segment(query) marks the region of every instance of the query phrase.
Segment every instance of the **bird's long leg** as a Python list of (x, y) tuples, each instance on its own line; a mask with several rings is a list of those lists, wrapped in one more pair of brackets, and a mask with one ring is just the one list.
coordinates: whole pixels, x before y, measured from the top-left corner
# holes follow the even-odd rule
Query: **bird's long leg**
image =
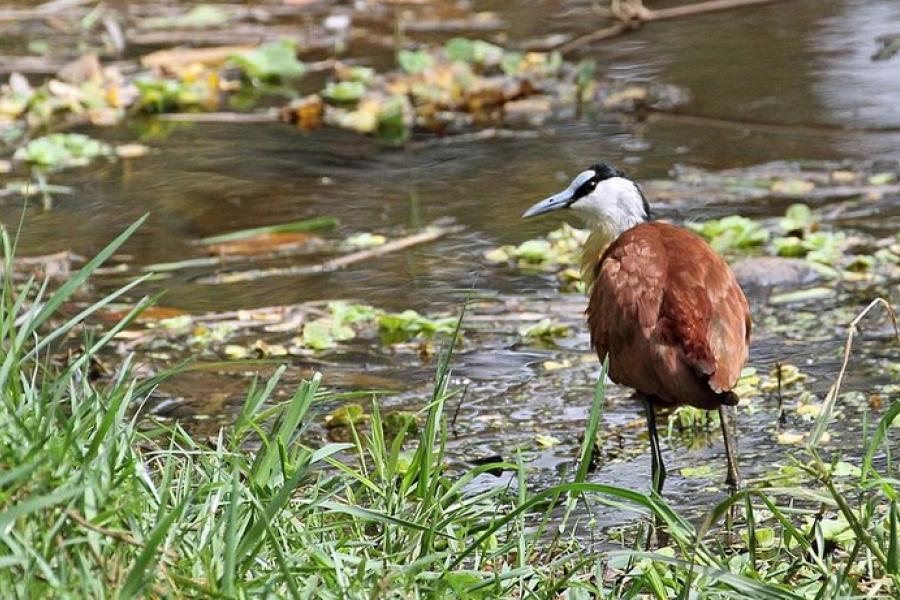
[(657, 494), (661, 494), (664, 484), (666, 476), (666, 472), (660, 447), (654, 408), (650, 398), (644, 397), (646, 415), (651, 447), (651, 468), (653, 487)]
[(719, 411), (720, 421), (723, 435), (727, 464), (727, 473), (726, 484), (730, 486), (733, 491), (742, 488), (742, 482), (737, 457), (737, 450), (733, 435), (729, 416), (726, 407), (719, 405)]
[[(666, 476), (665, 468), (660, 447), (654, 408), (650, 397), (643, 397), (651, 447), (651, 473), (653, 488), (657, 495), (661, 495)], [(658, 548), (668, 544), (668, 536), (662, 528), (662, 523), (658, 515), (654, 513), (652, 519), (652, 524), (646, 539), (645, 548), (648, 552), (654, 544), (654, 537)]]

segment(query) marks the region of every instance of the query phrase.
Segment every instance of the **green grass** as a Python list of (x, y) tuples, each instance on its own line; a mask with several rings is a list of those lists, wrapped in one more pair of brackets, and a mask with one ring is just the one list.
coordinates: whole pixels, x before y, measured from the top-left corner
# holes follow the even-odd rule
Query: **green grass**
[[(900, 516), (896, 470), (884, 462), (891, 422), (900, 410), (895, 401), (867, 441), (858, 470), (812, 447), (797, 462), (804, 479), (778, 489), (749, 489), (712, 507), (700, 526), (689, 521), (659, 498), (640, 492), (591, 482), (588, 470), (595, 433), (602, 436), (603, 379), (599, 382), (575, 477), (543, 490), (528, 487), (528, 467), (521, 461), (462, 469), (447, 466), (445, 403), (461, 392), (451, 384), (452, 353), (458, 330), (446, 338), (419, 433), (387, 436), (376, 401), (367, 428), (351, 432), (350, 443), (308, 447), (302, 435), (324, 393), (319, 376), (303, 382), (287, 402), (272, 400), (284, 369), (253, 386), (234, 422), (211, 441), (196, 441), (178, 425), (130, 416), (165, 375), (146, 381), (134, 375), (132, 358), (123, 359), (110, 380), (92, 381), (89, 361), (153, 299), (146, 299), (119, 323), (87, 340), (85, 353), (62, 364), (49, 358), (59, 341), (80, 337), (83, 320), (134, 287), (119, 290), (72, 318), (57, 314), (72, 294), (140, 223), (134, 225), (53, 294), (43, 282), (11, 280), (12, 243), (3, 235), (5, 265), (0, 305), (0, 589), (4, 598), (117, 598), (143, 597), (256, 598), (812, 598), (890, 597), (900, 589)], [(655, 552), (644, 552), (638, 526), (619, 551), (599, 551), (574, 532), (588, 521), (583, 508), (600, 503), (632, 507), (640, 524), (651, 511), (667, 528), (671, 544)], [(466, 484), (498, 466), (510, 470), (517, 487), (502, 479), (488, 491), (469, 492)], [(720, 526), (734, 505), (739, 511), (733, 544)]]

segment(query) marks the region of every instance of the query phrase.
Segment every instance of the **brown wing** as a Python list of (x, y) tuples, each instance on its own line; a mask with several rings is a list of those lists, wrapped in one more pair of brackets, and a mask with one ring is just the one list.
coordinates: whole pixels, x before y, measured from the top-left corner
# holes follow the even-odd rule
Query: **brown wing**
[(664, 223), (650, 223), (637, 226), (621, 235), (607, 250), (599, 262), (588, 309), (588, 319), (593, 343), (601, 359), (609, 351), (611, 358), (610, 375), (614, 380), (673, 404), (689, 404), (709, 409), (734, 398), (720, 395), (732, 388), (747, 357), (750, 321), (746, 299), (726, 263), (699, 237), (683, 229)]

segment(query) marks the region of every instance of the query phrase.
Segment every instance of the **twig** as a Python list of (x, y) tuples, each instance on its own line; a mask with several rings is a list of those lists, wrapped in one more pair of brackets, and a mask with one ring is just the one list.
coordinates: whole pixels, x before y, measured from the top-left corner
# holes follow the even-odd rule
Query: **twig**
[(74, 262), (79, 261), (83, 262), (86, 258), (67, 250), (44, 255), (17, 257), (13, 259), (13, 266), (21, 265), (23, 266), (42, 265), (52, 262)]
[(335, 41), (333, 36), (314, 37), (298, 31), (297, 26), (275, 26), (243, 25), (239, 24), (223, 30), (206, 30), (172, 29), (149, 31), (137, 31), (130, 28), (126, 33), (126, 38), (129, 45), (146, 46), (165, 46), (185, 44), (192, 44), (196, 46), (247, 45), (255, 45), (284, 38), (292, 39), (300, 49), (306, 51), (332, 48)]
[(200, 278), (196, 281), (205, 284), (216, 284), (255, 280), (263, 277), (308, 275), (331, 272), (345, 268), (349, 266), (422, 244), (434, 241), (450, 233), (460, 231), (462, 227), (437, 227), (431, 226), (422, 232), (388, 242), (381, 246), (351, 253), (314, 265), (309, 265), (261, 270), (255, 270)]
[[(43, 277), (54, 279), (62, 279), (69, 276), (72, 263), (84, 262), (85, 258), (68, 251), (62, 251), (55, 253), (39, 256), (12, 258), (12, 277), (26, 275), (30, 272), (40, 271)], [(5, 266), (0, 260), (0, 274), (4, 274)]]
[(208, 123), (259, 123), (278, 122), (279, 118), (277, 112), (263, 112), (247, 113), (225, 112), (214, 112), (210, 113), (172, 113), (162, 114), (157, 117), (160, 121), (181, 122)]
[[(73, 509), (66, 509), (66, 515), (82, 527), (100, 534), (136, 547), (143, 548), (144, 544), (140, 542), (128, 533), (123, 531), (110, 529), (92, 523)], [(167, 548), (163, 551), (167, 558), (173, 561), (177, 560), (178, 556), (173, 550)]]
[(708, 1), (671, 8), (654, 10), (647, 10), (645, 21), (656, 21), (683, 17), (706, 13), (733, 9), (748, 6), (772, 3), (781, 0), (708, 0)]
[(840, 391), (849, 363), (854, 337), (858, 331), (857, 327), (861, 321), (875, 306), (882, 305), (886, 310), (894, 328), (898, 343), (900, 343), (900, 329), (895, 310), (889, 301), (878, 296), (863, 310), (855, 317), (848, 327), (848, 333), (844, 348), (842, 365), (835, 382), (828, 394), (825, 404), (821, 412), (822, 420), (818, 422), (810, 435), (807, 445), (811, 449), (817, 446), (824, 432)]
[(645, 8), (641, 1), (615, 2), (610, 12), (610, 16), (618, 20), (618, 22), (603, 29), (587, 34), (560, 46), (558, 49), (562, 54), (566, 54), (591, 43), (616, 36), (630, 29), (636, 28), (646, 22), (660, 21), (756, 5), (772, 3), (781, 0), (714, 0), (664, 9), (653, 10)]
[(441, 145), (445, 145), (477, 142), (492, 139), (531, 139), (551, 134), (553, 131), (544, 129), (540, 132), (534, 131), (497, 128), (493, 127), (474, 132), (433, 138), (417, 142), (412, 142), (407, 146), (412, 149), (425, 148)]
[(457, 420), (461, 410), (461, 408), (468, 394), (469, 388), (469, 384), (467, 383), (463, 390), (459, 401), (455, 410), (450, 424), (450, 428), (454, 438), (458, 438), (459, 434), (456, 427)]
[(900, 127), (891, 126), (883, 127), (861, 127), (827, 123), (807, 125), (800, 124), (794, 125), (735, 118), (712, 117), (673, 112), (651, 108), (646, 110), (644, 118), (647, 123), (670, 122), (674, 124), (703, 127), (712, 127), (728, 129), (749, 130), (755, 133), (766, 133), (792, 135), (844, 135), (848, 133), (875, 134), (895, 133), (900, 132)]
[(90, 3), (93, 0), (57, 0), (38, 5), (37, 7), (24, 9), (6, 9), (0, 10), (0, 22), (12, 22), (28, 20), (36, 20), (64, 16), (79, 16), (85, 12), (84, 10), (77, 10), (82, 6)]
[(0, 57), (0, 73), (9, 73), (16, 72), (26, 74), (41, 74), (56, 73), (69, 62), (65, 59), (42, 56), (35, 56), (31, 55), (21, 56), (16, 56), (4, 55)]
[(782, 365), (780, 361), (776, 363), (777, 382), (778, 404), (778, 426), (781, 427), (786, 423), (786, 414), (784, 410), (783, 387)]
[(833, 398), (839, 394), (846, 371), (848, 367), (854, 336), (858, 331), (858, 325), (867, 314), (877, 305), (881, 305), (885, 308), (894, 328), (898, 343), (900, 343), (900, 329), (895, 311), (891, 303), (883, 298), (877, 297), (862, 311), (853, 319), (848, 328), (848, 334), (844, 350), (842, 365), (833, 389)]
[(560, 46), (556, 49), (563, 55), (568, 54), (581, 47), (599, 41), (617, 36), (629, 29), (626, 23), (620, 22), (607, 27), (579, 37)]

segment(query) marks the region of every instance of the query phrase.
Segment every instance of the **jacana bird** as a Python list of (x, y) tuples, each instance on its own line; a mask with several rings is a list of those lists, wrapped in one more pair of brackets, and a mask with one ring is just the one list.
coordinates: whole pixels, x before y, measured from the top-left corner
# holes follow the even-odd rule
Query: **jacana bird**
[(737, 404), (738, 398), (732, 390), (748, 357), (751, 323), (746, 297), (725, 261), (699, 236), (683, 228), (651, 219), (649, 206), (639, 186), (610, 164), (599, 163), (579, 173), (566, 189), (532, 206), (522, 216), (528, 218), (567, 208), (585, 222), (591, 231), (582, 253), (582, 274), (589, 287), (589, 300), (586, 312), (592, 345), (601, 361), (609, 355), (609, 377), (616, 383), (633, 388), (644, 403), (651, 444), (652, 482), (657, 493), (661, 493), (665, 478), (665, 469), (659, 445), (654, 407), (687, 405), (719, 412), (728, 466), (727, 484), (734, 488), (741, 486), (735, 446), (725, 407)]

